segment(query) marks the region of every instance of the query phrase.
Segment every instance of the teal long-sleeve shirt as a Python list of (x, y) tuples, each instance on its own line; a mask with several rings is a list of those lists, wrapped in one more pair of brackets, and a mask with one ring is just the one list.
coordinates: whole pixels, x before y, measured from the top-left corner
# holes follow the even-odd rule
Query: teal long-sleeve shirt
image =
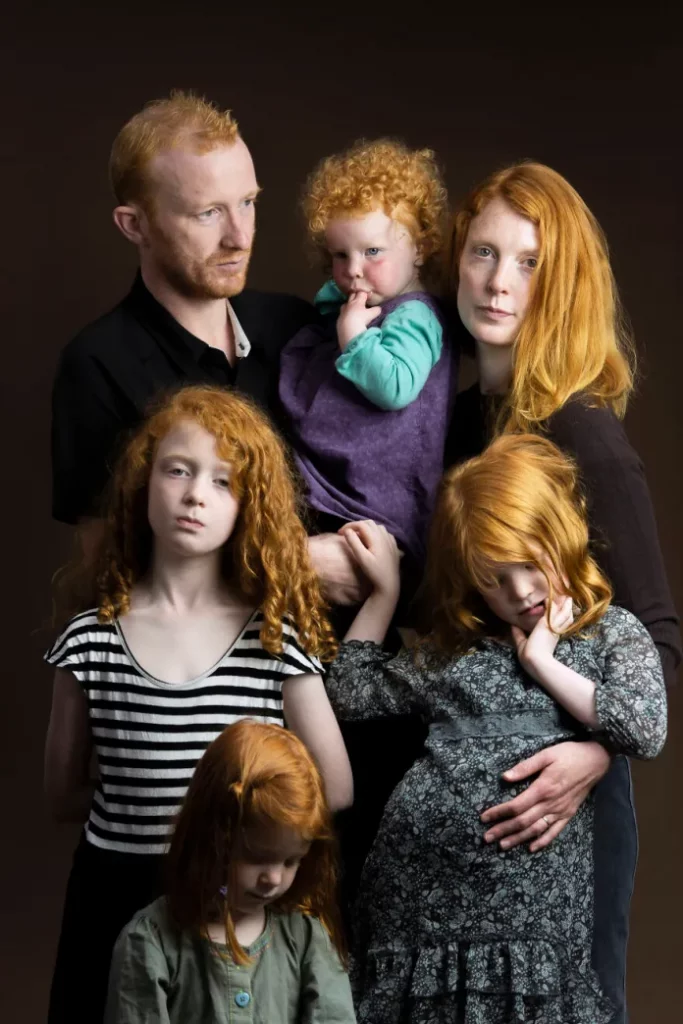
[[(425, 384), (430, 373), (440, 358), (443, 340), (443, 331), (438, 319), (428, 305), (417, 298), (408, 300), (385, 317), (380, 328), (370, 326), (351, 340), (345, 351), (336, 360), (335, 369), (347, 379), (373, 404), (384, 410), (400, 410), (416, 400)], [(328, 281), (317, 294), (315, 304), (322, 313), (330, 314), (338, 311), (347, 298), (333, 281)]]

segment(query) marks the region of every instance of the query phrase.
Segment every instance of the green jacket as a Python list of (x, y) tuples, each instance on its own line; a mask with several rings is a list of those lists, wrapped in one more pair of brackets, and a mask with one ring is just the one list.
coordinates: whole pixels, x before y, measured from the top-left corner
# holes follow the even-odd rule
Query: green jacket
[(234, 964), (225, 947), (193, 935), (179, 932), (170, 921), (163, 896), (136, 914), (118, 938), (113, 954), (105, 1024), (240, 1024), (356, 1024), (348, 977), (320, 921), (299, 913), (283, 914), (268, 911), (265, 932), (245, 950), (254, 960), (245, 967)]

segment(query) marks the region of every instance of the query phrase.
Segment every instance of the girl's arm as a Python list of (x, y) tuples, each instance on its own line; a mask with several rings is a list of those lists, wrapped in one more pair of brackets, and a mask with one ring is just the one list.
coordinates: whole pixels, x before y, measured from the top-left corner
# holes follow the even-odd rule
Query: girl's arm
[(554, 599), (550, 615), (552, 630), (547, 624), (545, 613), (527, 636), (517, 625), (510, 627), (519, 660), (526, 672), (530, 675), (560, 704), (578, 721), (595, 730), (599, 725), (595, 704), (596, 684), (555, 659), (554, 652), (562, 631), (573, 622), (572, 599), (566, 595)]
[(283, 710), (286, 724), (302, 741), (316, 760), (324, 781), (328, 805), (333, 813), (351, 805), (353, 801), (353, 778), (346, 748), (336, 719), (320, 676), (315, 673), (290, 677), (283, 684)]
[(78, 681), (72, 673), (63, 669), (57, 669), (55, 674), (52, 705), (46, 740), (44, 770), (44, 789), (53, 813), (59, 821), (86, 822), (92, 803), (95, 783), (90, 776), (90, 766), (92, 750), (92, 738), (86, 697)]
[(351, 296), (341, 312), (337, 326), (338, 340), (342, 352), (335, 364), (336, 370), (353, 384), (373, 404), (384, 410), (400, 410), (416, 400), (441, 355), (443, 341), (441, 324), (430, 308), (422, 300), (408, 301), (386, 316), (381, 327), (368, 326), (368, 315), (373, 312), (378, 316), (380, 309), (366, 308), (367, 293), (359, 292)]
[(344, 639), (348, 641), (352, 640), (371, 641), (381, 644), (384, 640), (395, 610), (400, 592), (400, 582), (399, 565), (401, 554), (394, 538), (385, 528), (370, 520), (347, 523), (340, 531), (347, 543), (354, 559), (363, 572), (372, 588), (371, 592), (356, 616)]
[[(652, 758), (659, 753), (665, 741), (667, 724), (666, 697), (661, 662), (654, 645), (643, 625), (624, 609), (611, 608), (600, 624), (605, 669), (603, 678), (598, 685), (554, 659), (554, 650), (559, 637), (548, 628), (545, 617), (539, 621), (528, 637), (516, 627), (512, 627), (519, 658), (524, 668), (564, 707), (577, 719), (591, 728), (605, 733), (613, 747), (629, 756)], [(571, 600), (566, 597), (557, 600), (550, 619), (553, 629), (562, 630), (572, 621)]]
[(112, 956), (104, 1024), (169, 1024), (168, 995), (170, 984), (169, 966), (159, 934), (151, 921), (143, 916), (135, 919), (126, 926), (116, 942)]
[(356, 1024), (356, 1020), (348, 974), (344, 970), (328, 936), (319, 920), (307, 916), (303, 922), (309, 933), (307, 947), (301, 964), (301, 986), (300, 1015), (297, 1019), (297, 1024)]
[(381, 645), (393, 616), (399, 594), (400, 584), (398, 567), (401, 555), (394, 539), (385, 528), (371, 521), (360, 521), (343, 526), (342, 531), (356, 560), (366, 574), (372, 590), (348, 631), (337, 658), (330, 668), (325, 683), (335, 713), (342, 719), (357, 720), (385, 715), (404, 715), (423, 709), (414, 686), (414, 668), (412, 661), (383, 652)]

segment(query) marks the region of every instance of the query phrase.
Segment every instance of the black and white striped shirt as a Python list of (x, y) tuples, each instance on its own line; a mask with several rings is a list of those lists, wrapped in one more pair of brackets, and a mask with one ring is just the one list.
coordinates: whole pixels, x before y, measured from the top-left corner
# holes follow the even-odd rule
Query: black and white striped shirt
[(150, 675), (135, 660), (117, 623), (100, 625), (94, 609), (74, 617), (44, 658), (50, 664), (73, 673), (86, 693), (100, 776), (86, 829), (87, 839), (98, 847), (124, 852), (154, 854), (165, 853), (170, 829), (196, 765), (209, 743), (229, 724), (244, 717), (283, 725), (282, 685), (288, 676), (321, 672), (320, 662), (303, 651), (291, 623), (283, 623), (283, 652), (278, 658), (263, 650), (259, 636), (263, 616), (257, 609), (222, 658), (200, 677), (183, 684), (167, 683)]

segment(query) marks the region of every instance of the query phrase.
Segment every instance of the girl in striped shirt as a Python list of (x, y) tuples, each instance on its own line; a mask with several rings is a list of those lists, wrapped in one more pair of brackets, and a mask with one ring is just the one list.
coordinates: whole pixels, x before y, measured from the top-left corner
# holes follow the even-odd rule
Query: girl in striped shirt
[[(45, 783), (48, 797), (59, 819), (86, 822), (68, 885), (48, 1020), (75, 1021), (86, 1005), (89, 1021), (101, 1021), (113, 942), (132, 914), (159, 894), (159, 871), (173, 821), (200, 756), (225, 726), (244, 717), (288, 726), (303, 740), (320, 767), (332, 811), (351, 804), (352, 780), (344, 745), (321, 681), (321, 659), (329, 659), (336, 649), (314, 572), (308, 560), (305, 530), (297, 514), (296, 497), (282, 445), (261, 413), (237, 394), (203, 386), (180, 390), (137, 431), (123, 453), (113, 476), (106, 529), (94, 565), (91, 607), (72, 618), (45, 658), (57, 669), (46, 746)], [(96, 779), (89, 778), (92, 759), (97, 765)]]

